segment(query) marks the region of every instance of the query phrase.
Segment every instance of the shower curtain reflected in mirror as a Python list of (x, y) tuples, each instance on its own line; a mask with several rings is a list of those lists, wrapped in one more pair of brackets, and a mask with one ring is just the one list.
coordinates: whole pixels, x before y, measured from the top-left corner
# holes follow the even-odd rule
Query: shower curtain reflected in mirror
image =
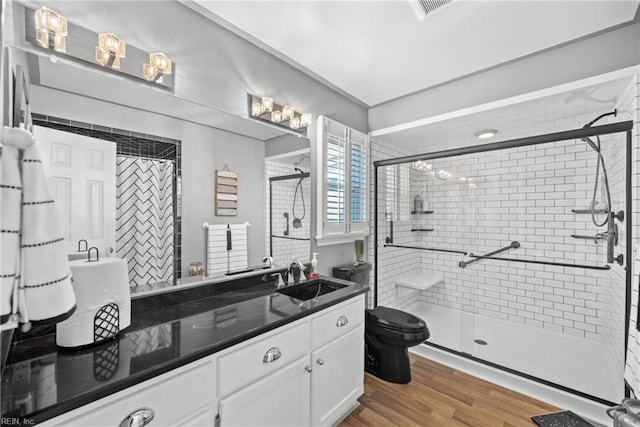
[(136, 288), (141, 285), (155, 284), (165, 282), (172, 285), (174, 278), (174, 224), (173, 186), (174, 162), (170, 161), (118, 156), (117, 160), (116, 177), (117, 186), (116, 227), (117, 256), (127, 259), (128, 266), (130, 286)]

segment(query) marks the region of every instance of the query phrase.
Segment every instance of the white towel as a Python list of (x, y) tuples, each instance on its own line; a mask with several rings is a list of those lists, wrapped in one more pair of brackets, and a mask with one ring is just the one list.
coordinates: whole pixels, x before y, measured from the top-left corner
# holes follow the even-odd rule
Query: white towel
[(633, 274), (631, 287), (632, 289), (630, 318), (629, 321), (629, 332), (626, 361), (625, 372), (624, 376), (625, 380), (634, 393), (637, 398), (640, 392), (640, 334), (637, 328), (638, 305), (639, 297), (640, 275), (640, 245), (635, 247), (635, 258), (633, 264)]
[(232, 250), (227, 252), (227, 224), (223, 224), (209, 225), (208, 229), (207, 248), (207, 270), (208, 274), (238, 270), (245, 269), (248, 267), (248, 252), (247, 229), (247, 223), (243, 224), (231, 224), (229, 227), (231, 231), (231, 242)]
[(41, 159), (32, 137), (23, 130), (4, 127), (1, 132), (0, 173), (1, 206), (0, 233), (1, 262), (0, 266), (2, 323), (6, 322), (12, 314), (17, 315), (17, 321), (23, 323), (32, 322), (40, 324), (56, 323), (69, 317), (75, 308), (75, 297), (71, 283), (70, 271), (62, 234), (58, 225), (53, 202), (48, 190)]

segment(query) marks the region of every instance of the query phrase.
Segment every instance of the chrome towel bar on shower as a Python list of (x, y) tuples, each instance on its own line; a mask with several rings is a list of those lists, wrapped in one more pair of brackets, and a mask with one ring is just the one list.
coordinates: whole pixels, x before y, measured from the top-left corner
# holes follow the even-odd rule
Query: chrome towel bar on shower
[(510, 249), (515, 249), (520, 247), (520, 243), (518, 241), (514, 241), (509, 245), (504, 247), (488, 253), (481, 257), (477, 257), (472, 253), (469, 254), (470, 257), (474, 257), (474, 259), (467, 261), (461, 261), (457, 264), (460, 268), (464, 268), (468, 265), (472, 263), (476, 262), (485, 257), (489, 257), (496, 254), (503, 252)]

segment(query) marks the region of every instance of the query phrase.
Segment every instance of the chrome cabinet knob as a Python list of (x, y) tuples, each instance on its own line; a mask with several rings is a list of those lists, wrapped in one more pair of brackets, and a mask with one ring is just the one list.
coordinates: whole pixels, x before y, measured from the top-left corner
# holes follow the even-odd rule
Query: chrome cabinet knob
[(277, 360), (281, 357), (281, 352), (278, 347), (273, 347), (268, 350), (263, 357), (263, 363), (269, 363), (273, 362)]
[(319, 358), (320, 359), (317, 359), (316, 363), (321, 366), (324, 365), (325, 361), (324, 363), (324, 360)]
[(311, 373), (313, 369), (310, 366), (306, 365), (305, 368), (305, 370), (309, 373)]
[(342, 315), (337, 319), (336, 326), (338, 327), (342, 327), (347, 325), (348, 323), (348, 319), (346, 316)]
[(146, 425), (150, 423), (154, 419), (155, 413), (151, 408), (142, 408), (133, 412), (126, 417), (119, 425), (119, 427), (141, 427)]

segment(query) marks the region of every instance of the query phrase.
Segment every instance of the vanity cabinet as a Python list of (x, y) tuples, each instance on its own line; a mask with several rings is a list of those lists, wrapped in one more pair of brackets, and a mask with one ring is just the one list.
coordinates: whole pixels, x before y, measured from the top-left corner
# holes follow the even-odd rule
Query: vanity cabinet
[[(357, 399), (363, 392), (364, 370), (364, 295), (359, 295), (346, 301), (280, 327), (193, 362), (44, 422), (44, 426), (119, 426), (123, 425), (178, 426), (281, 426), (285, 425), (306, 426), (328, 426), (336, 423), (358, 404)], [(153, 417), (147, 424), (140, 423), (149, 409)]]
[(217, 412), (217, 402), (215, 396), (215, 356), (210, 356), (166, 373), (71, 411), (42, 423), (43, 426), (58, 426), (62, 427), (75, 426), (96, 426), (147, 425), (142, 423), (143, 418), (151, 419), (146, 423), (152, 426), (212, 426)]
[(327, 426), (334, 424), (357, 405), (357, 399), (363, 392), (364, 370), (364, 296), (361, 295), (247, 342), (225, 350), (218, 359), (219, 426), (270, 426), (297, 425)]
[(309, 424), (310, 388), (310, 375), (305, 368), (309, 368), (309, 357), (305, 356), (296, 360), (266, 377), (220, 400), (219, 405), (219, 426), (304, 426)]
[(349, 411), (363, 392), (364, 354), (364, 326), (360, 324), (358, 328), (312, 352), (311, 357), (313, 369), (311, 380), (311, 426), (317, 426), (331, 425)]

